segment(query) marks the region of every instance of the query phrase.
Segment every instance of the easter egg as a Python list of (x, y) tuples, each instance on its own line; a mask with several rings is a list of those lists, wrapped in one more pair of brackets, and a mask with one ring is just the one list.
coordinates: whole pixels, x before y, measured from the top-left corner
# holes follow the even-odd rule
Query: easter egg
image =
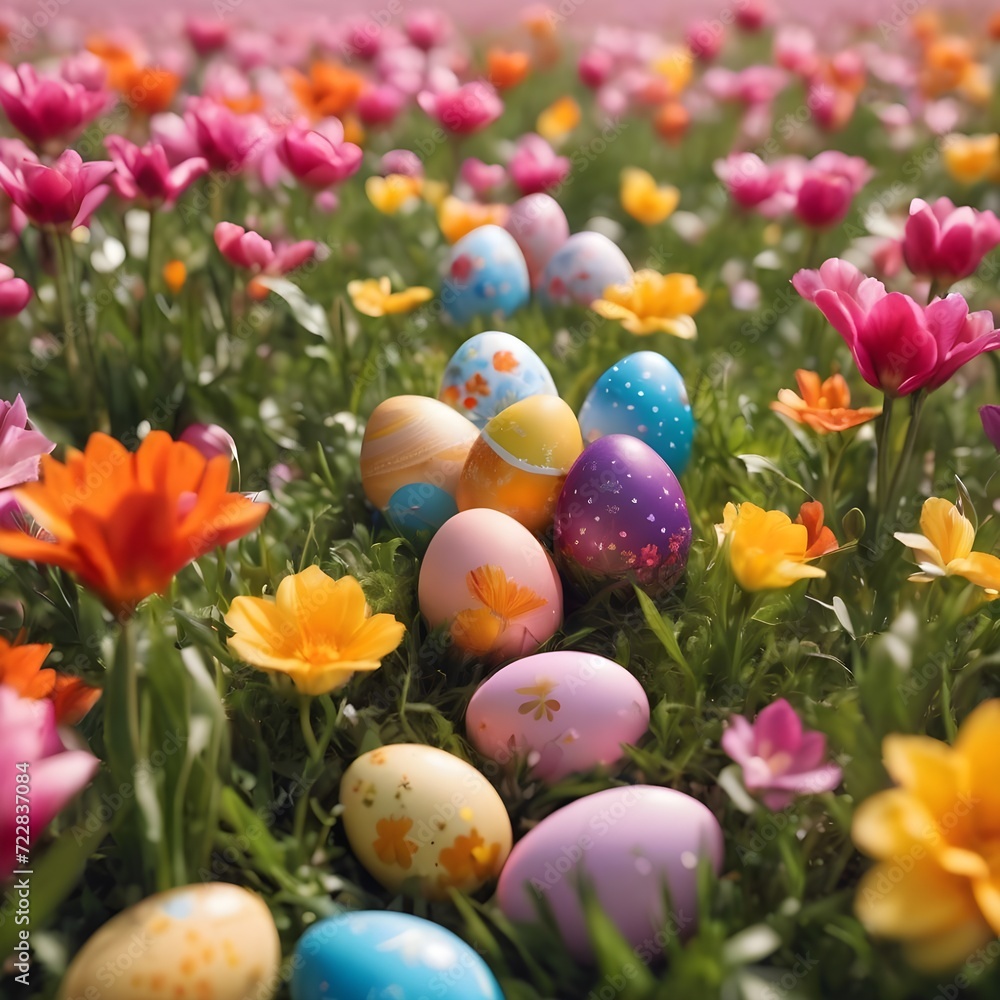
[(136, 1000), (140, 997), (210, 997), (214, 1000), (268, 1000), (281, 982), (278, 972), (281, 959), (280, 939), (269, 909), (259, 896), (245, 889), (227, 883), (206, 883), (187, 886), (153, 895), (118, 914), (96, 931), (74, 958), (61, 984), (60, 1000), (97, 996), (104, 1000)]
[(423, 551), (437, 530), (458, 511), (454, 498), (442, 489), (428, 483), (412, 483), (395, 491), (390, 498), (385, 510), (386, 518), (395, 530), (417, 549)]
[(487, 658), (507, 658), (534, 653), (562, 624), (563, 600), (560, 578), (547, 551), (525, 527), (507, 515), (489, 508), (474, 508), (455, 515), (435, 534), (422, 561), (418, 584), (418, 600), (421, 613), (432, 629), (447, 624), (451, 639), (461, 649)]
[(652, 351), (641, 351), (623, 358), (604, 373), (589, 392), (580, 411), (579, 420), (585, 442), (590, 442), (611, 434), (627, 434), (638, 438), (654, 449), (677, 476), (683, 472), (689, 461), (694, 430), (694, 420), (685, 385), (679, 372), (664, 356)]
[(632, 580), (652, 594), (664, 593), (675, 585), (685, 569), (691, 538), (691, 525), (684, 494), (672, 470), (654, 450), (637, 438), (614, 433), (587, 446), (568, 473), (557, 504), (554, 522), (554, 548), (560, 565), (584, 591), (622, 580)]
[(560, 397), (543, 395), (530, 397), (513, 404), (488, 422), (471, 448), (460, 476), (455, 495), (460, 510), (487, 506), (507, 514), (532, 531), (543, 531), (551, 525), (555, 506), (567, 472), (583, 449), (579, 425), (571, 408)]
[(403, 395), (389, 398), (378, 405), (369, 418), (363, 438), (360, 459), (362, 486), (370, 502), (381, 510), (385, 509), (394, 493), (403, 487), (416, 483), (428, 483), (452, 496), (469, 450), (478, 433), (475, 425), (438, 400), (416, 395)]
[(557, 389), (545, 364), (529, 346), (509, 333), (488, 331), (476, 335), (465, 342), (453, 355), (445, 370), (438, 398), (465, 416), (480, 428), (490, 419), (515, 402), (536, 395), (557, 395)]
[(468, 705), (465, 719), (467, 736), (480, 753), (502, 765), (527, 757), (537, 759), (531, 769), (532, 776), (549, 782), (619, 760), (623, 754), (621, 743), (636, 743), (649, 728), (649, 704), (642, 686), (623, 666), (596, 654), (579, 651), (553, 651), (525, 657), (505, 666), (479, 686)]
[(493, 973), (474, 949), (452, 932), (429, 920), (405, 913), (386, 911), (356, 911), (329, 917), (308, 928), (296, 947), (291, 984), (291, 1000), (426, 1000), (432, 996), (441, 1000), (505, 1000)]
[(343, 775), (340, 787), (343, 826), (353, 851), (366, 870), (387, 889), (396, 893), (408, 883), (427, 899), (446, 898), (449, 887), (471, 893), (497, 877), (509, 853), (512, 840), (511, 825), (502, 800), (488, 780), (470, 764), (442, 750), (419, 744), (392, 744), (371, 751), (356, 759)]
[(621, 249), (607, 237), (597, 232), (584, 231), (570, 236), (548, 261), (538, 290), (544, 301), (559, 305), (574, 304), (588, 306), (603, 295), (604, 289), (610, 285), (628, 283), (633, 273), (633, 269)]
[(505, 227), (512, 235), (523, 253), (533, 288), (537, 287), (551, 258), (569, 237), (569, 225), (563, 210), (555, 199), (548, 194), (539, 192), (521, 198), (511, 206)]
[(455, 322), (464, 323), (477, 316), (497, 313), (507, 317), (526, 303), (530, 293), (530, 282), (524, 257), (514, 238), (504, 229), (495, 225), (485, 225), (475, 229), (460, 239), (451, 249), (447, 262), (446, 275), (442, 284), (441, 301), (447, 313)]
[[(650, 958), (663, 950), (669, 939), (691, 935), (698, 922), (698, 867), (703, 858), (719, 874), (724, 854), (722, 830), (712, 813), (701, 802), (679, 791), (645, 784), (607, 789), (579, 799), (549, 815), (523, 837), (514, 848), (498, 883), (497, 902), (507, 918), (518, 923), (538, 922), (537, 900), (542, 898), (551, 910), (568, 951), (583, 961), (594, 957), (577, 886), (581, 876), (591, 882), (600, 906), (640, 957)], [(665, 909), (664, 887), (669, 891), (670, 910)]]

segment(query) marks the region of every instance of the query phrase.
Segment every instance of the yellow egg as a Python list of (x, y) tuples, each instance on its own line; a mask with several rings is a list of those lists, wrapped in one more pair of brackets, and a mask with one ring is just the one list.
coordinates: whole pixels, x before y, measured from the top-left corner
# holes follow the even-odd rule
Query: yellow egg
[(401, 890), (407, 883), (427, 899), (446, 898), (449, 886), (469, 893), (496, 879), (512, 847), (512, 829), (504, 804), (486, 777), (465, 761), (442, 750), (419, 744), (392, 744), (363, 754), (345, 771), (340, 788), (344, 828), (355, 855), (370, 874), (392, 893)]
[(481, 507), (488, 507), (505, 513), (532, 531), (543, 531), (551, 525), (556, 501), (568, 471), (584, 448), (580, 428), (572, 409), (557, 396), (537, 395), (518, 401), (505, 409), (487, 423), (472, 446), (462, 470), (455, 497), (460, 511)]
[(259, 896), (232, 884), (208, 883), (188, 886), (151, 896), (112, 918), (92, 936), (74, 958), (61, 985), (60, 1000), (131, 1000), (184, 997), (188, 1000), (269, 1000), (281, 983), (279, 972), (281, 957), (279, 937), (269, 909)]
[(412, 395), (391, 397), (378, 405), (369, 418), (363, 439), (360, 458), (362, 483), (366, 496), (377, 507), (384, 510), (395, 490), (416, 483), (428, 483), (453, 496), (461, 470), (478, 431), (471, 421), (436, 399)]

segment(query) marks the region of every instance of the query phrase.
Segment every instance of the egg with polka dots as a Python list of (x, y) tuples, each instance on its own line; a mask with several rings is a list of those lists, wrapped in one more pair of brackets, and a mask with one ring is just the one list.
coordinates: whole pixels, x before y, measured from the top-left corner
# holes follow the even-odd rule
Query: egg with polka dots
[(59, 1000), (98, 996), (103, 1000), (133, 1000), (157, 997), (166, 1000), (269, 1000), (280, 983), (281, 948), (277, 929), (268, 907), (257, 894), (227, 883), (207, 883), (187, 886), (150, 896), (114, 917), (95, 932), (72, 961), (61, 986)]
[(656, 451), (676, 475), (682, 475), (689, 462), (695, 423), (683, 378), (674, 365), (659, 353), (652, 351), (641, 351), (625, 357), (609, 368), (597, 381), (587, 396), (580, 411), (579, 420), (584, 440), (590, 443), (610, 434), (627, 434), (639, 438)]
[(557, 502), (554, 523), (554, 546), (558, 567), (578, 589), (588, 593), (614, 582), (634, 582), (654, 596), (669, 592), (679, 581), (686, 566), (692, 531), (684, 493), (669, 466), (651, 447), (632, 435), (612, 434), (589, 444), (570, 469)]

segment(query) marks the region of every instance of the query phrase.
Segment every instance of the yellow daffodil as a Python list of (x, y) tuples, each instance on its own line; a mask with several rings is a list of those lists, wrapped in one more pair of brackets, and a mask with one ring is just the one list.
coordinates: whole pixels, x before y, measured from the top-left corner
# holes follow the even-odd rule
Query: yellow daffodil
[(420, 178), (399, 174), (390, 174), (385, 177), (377, 176), (369, 177), (365, 183), (365, 191), (372, 204), (383, 214), (391, 215), (395, 214), (406, 205), (419, 197), (422, 189), (422, 182)]
[(347, 683), (356, 672), (377, 670), (383, 657), (395, 650), (402, 640), (406, 627), (389, 614), (372, 615), (359, 582), (350, 575), (335, 581), (315, 565), (284, 579), (278, 586), (275, 599), (241, 596), (234, 599), (224, 621), (235, 634), (228, 639), (229, 648), (244, 661), (263, 670), (287, 674), (301, 693), (308, 695), (323, 695)]
[(567, 96), (557, 100), (539, 114), (536, 124), (536, 132), (552, 144), (558, 144), (579, 125), (581, 118), (581, 110), (579, 104), (571, 97)]
[(911, 550), (921, 572), (909, 577), (912, 582), (931, 582), (937, 578), (949, 576), (961, 577), (982, 588), (993, 597), (1000, 595), (1000, 558), (987, 553), (971, 551), (975, 537), (975, 527), (953, 504), (943, 498), (928, 498), (923, 505), (920, 521), (921, 534), (911, 533), (897, 533), (893, 536)]
[(677, 207), (680, 199), (680, 194), (677, 188), (669, 185), (658, 186), (654, 178), (647, 171), (637, 168), (627, 168), (621, 173), (620, 198), (622, 206), (626, 212), (638, 221), (646, 225), (654, 225), (663, 221), (671, 215)]
[(852, 833), (856, 846), (879, 862), (862, 878), (855, 901), (856, 913), (869, 932), (902, 941), (912, 964), (931, 972), (960, 965), (1000, 933), (1000, 784), (996, 779), (996, 763), (1000, 755), (1000, 699), (982, 702), (963, 722), (953, 747), (927, 736), (889, 735), (883, 742), (883, 761), (897, 787), (874, 795), (863, 802), (855, 812)]
[(728, 541), (728, 558), (735, 578), (742, 590), (751, 591), (788, 588), (801, 579), (825, 577), (825, 571), (808, 563), (810, 548), (810, 530), (806, 524), (793, 522), (786, 513), (774, 510), (767, 511), (749, 502), (738, 504), (728, 503), (724, 509), (724, 522), (716, 527), (721, 541)]
[(410, 287), (396, 293), (392, 293), (390, 278), (384, 277), (350, 281), (346, 287), (355, 309), (367, 316), (374, 317), (407, 313), (418, 305), (431, 299), (434, 294), (430, 288), (419, 286)]
[(482, 226), (490, 224), (502, 226), (506, 223), (509, 211), (505, 204), (483, 204), (475, 202), (466, 202), (454, 196), (450, 195), (443, 199), (438, 208), (438, 223), (448, 243), (453, 244), (473, 230)]
[(973, 184), (985, 179), (1000, 180), (1000, 133), (967, 136), (952, 134), (943, 141), (942, 150), (945, 166), (952, 178), (964, 184)]
[(697, 333), (696, 325), (692, 317), (704, 304), (705, 294), (698, 286), (696, 278), (692, 275), (676, 273), (664, 275), (653, 270), (645, 269), (635, 272), (629, 284), (608, 286), (604, 291), (603, 298), (593, 301), (591, 308), (606, 318), (619, 321), (626, 330), (637, 335), (645, 335), (659, 331), (666, 332), (683, 339), (693, 339)]

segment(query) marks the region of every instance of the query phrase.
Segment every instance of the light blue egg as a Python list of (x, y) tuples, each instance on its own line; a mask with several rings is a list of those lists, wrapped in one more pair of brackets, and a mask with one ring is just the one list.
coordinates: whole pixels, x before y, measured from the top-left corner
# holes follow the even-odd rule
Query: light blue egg
[(429, 483), (412, 483), (399, 488), (391, 496), (385, 510), (385, 515), (391, 526), (420, 552), (424, 551), (435, 533), (448, 519), (459, 512), (454, 498), (442, 489)]
[(661, 456), (677, 476), (687, 467), (690, 457), (695, 423), (683, 378), (673, 364), (660, 354), (652, 351), (641, 351), (627, 356), (605, 371), (587, 395), (579, 414), (579, 423), (586, 443), (611, 434), (626, 434), (641, 439)]
[(438, 398), (480, 427), (511, 404), (534, 395), (559, 395), (546, 365), (529, 346), (511, 334), (498, 331), (487, 331), (470, 338), (453, 355), (444, 372)]
[(609, 285), (627, 283), (633, 274), (633, 269), (621, 249), (603, 234), (586, 231), (571, 235), (548, 261), (538, 292), (544, 302), (561, 305), (576, 304), (586, 306), (603, 295), (604, 289)]
[(528, 271), (523, 254), (511, 234), (499, 226), (485, 225), (471, 231), (453, 246), (449, 255), (447, 273), (442, 285), (441, 299), (447, 313), (457, 322), (466, 322), (478, 315), (500, 314), (507, 317), (526, 303), (531, 295)]
[(471, 947), (452, 932), (428, 920), (408, 914), (385, 911), (357, 911), (326, 918), (309, 929), (298, 942), (293, 963), (292, 1000), (492, 1000), (504, 1000), (503, 993), (488, 966)]

